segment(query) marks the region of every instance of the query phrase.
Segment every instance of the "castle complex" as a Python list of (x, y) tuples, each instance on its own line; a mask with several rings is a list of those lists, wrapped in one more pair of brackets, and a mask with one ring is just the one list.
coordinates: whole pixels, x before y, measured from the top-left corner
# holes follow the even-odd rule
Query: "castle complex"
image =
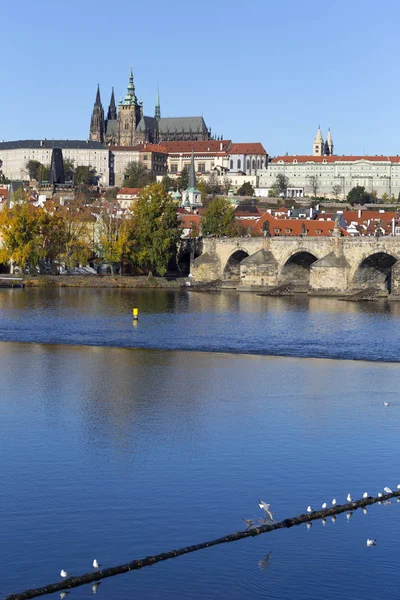
[(202, 141), (211, 139), (211, 131), (207, 127), (202, 117), (192, 117), (162, 118), (159, 94), (158, 93), (153, 117), (143, 115), (143, 103), (137, 99), (133, 78), (133, 74), (131, 69), (126, 97), (119, 102), (117, 111), (113, 88), (106, 119), (101, 101), (99, 85), (98, 87), (90, 125), (90, 140), (99, 142), (109, 146), (116, 146), (131, 147), (140, 143), (150, 143), (157, 144), (161, 142), (180, 141)]

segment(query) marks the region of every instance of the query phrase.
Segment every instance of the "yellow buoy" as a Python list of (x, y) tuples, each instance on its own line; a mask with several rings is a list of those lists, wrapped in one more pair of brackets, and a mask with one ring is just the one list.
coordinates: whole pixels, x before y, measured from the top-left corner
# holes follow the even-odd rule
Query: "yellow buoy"
[(139, 309), (137, 308), (133, 308), (133, 318), (134, 320), (138, 320)]

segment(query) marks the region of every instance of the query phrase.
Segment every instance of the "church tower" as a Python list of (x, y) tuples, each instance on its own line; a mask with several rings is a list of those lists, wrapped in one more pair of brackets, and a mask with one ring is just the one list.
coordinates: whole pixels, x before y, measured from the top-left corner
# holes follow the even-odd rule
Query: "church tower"
[(159, 88), (157, 91), (156, 103), (155, 108), (155, 112), (154, 116), (157, 121), (161, 118), (161, 112), (160, 101)]
[(318, 130), (316, 136), (313, 143), (313, 156), (322, 156), (324, 152), (324, 142), (321, 131), (320, 127), (319, 125)]
[(104, 117), (104, 111), (101, 102), (99, 85), (98, 85), (96, 97), (91, 119), (90, 130), (90, 137), (89, 135), (91, 141), (97, 141), (103, 143), (104, 139), (104, 132), (105, 128)]
[(331, 133), (330, 128), (328, 130), (327, 139), (326, 141), (328, 145), (329, 149), (329, 154), (332, 155), (334, 154), (334, 146), (332, 137)]
[(135, 93), (135, 89), (133, 81), (133, 74), (131, 69), (128, 86), (127, 93), (124, 100), (120, 101), (118, 113), (118, 144), (122, 146), (134, 146), (136, 135), (136, 129), (140, 121), (142, 110), (141, 105), (138, 101)]

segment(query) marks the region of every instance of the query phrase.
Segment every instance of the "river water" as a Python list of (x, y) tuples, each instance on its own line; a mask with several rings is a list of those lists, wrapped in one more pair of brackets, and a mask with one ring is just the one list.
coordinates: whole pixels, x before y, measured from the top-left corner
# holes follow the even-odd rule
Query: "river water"
[[(262, 514), (257, 505), (258, 497), (268, 501), (279, 520), (304, 512), (309, 503), (316, 508), (335, 497), (343, 504), (348, 492), (358, 499), (365, 490), (373, 496), (386, 485), (395, 488), (400, 481), (398, 462), (400, 422), (399, 304), (351, 304), (328, 299), (264, 298), (251, 295), (92, 289), (0, 290), (0, 352), (2, 372), (0, 391), (0, 444), (2, 463), (0, 474), (0, 596), (57, 581), (61, 567), (77, 575), (89, 571), (94, 557), (105, 567), (212, 538), (246, 527), (241, 518), (257, 519)], [(103, 581), (95, 594), (105, 600), (194, 598), (302, 600), (371, 599), (397, 593), (400, 586), (398, 535), (400, 524), (400, 503), (370, 507), (367, 516), (357, 510), (348, 521), (343, 514), (333, 523), (314, 522), (310, 531), (304, 525), (213, 548)], [(94, 596), (90, 585), (71, 591), (69, 598), (78, 600)], [(132, 307), (140, 308), (139, 322), (132, 324)], [(367, 549), (366, 538), (377, 538), (377, 546)]]

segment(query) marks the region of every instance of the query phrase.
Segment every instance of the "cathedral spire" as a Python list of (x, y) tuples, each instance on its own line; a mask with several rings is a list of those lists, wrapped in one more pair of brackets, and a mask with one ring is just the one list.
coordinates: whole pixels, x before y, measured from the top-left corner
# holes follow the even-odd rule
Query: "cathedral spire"
[(155, 117), (158, 121), (161, 117), (161, 114), (160, 101), (159, 86), (157, 89), (156, 103), (155, 108)]
[(107, 120), (116, 120), (117, 118), (117, 113), (115, 100), (114, 91), (114, 87), (112, 87), (112, 92), (109, 106), (107, 116)]
[(318, 126), (318, 130), (315, 138), (313, 144), (313, 155), (316, 156), (321, 156), (323, 155), (324, 147), (324, 142), (320, 126)]
[(137, 104), (137, 100), (135, 92), (135, 88), (133, 80), (133, 73), (132, 68), (131, 66), (127, 92), (125, 98), (122, 102), (123, 105), (128, 106), (133, 106)]
[(332, 137), (331, 132), (329, 127), (327, 137), (327, 143), (329, 147), (330, 155), (333, 155), (334, 150), (334, 146)]
[(100, 88), (98, 83), (97, 91), (96, 95), (95, 106), (101, 106)]

